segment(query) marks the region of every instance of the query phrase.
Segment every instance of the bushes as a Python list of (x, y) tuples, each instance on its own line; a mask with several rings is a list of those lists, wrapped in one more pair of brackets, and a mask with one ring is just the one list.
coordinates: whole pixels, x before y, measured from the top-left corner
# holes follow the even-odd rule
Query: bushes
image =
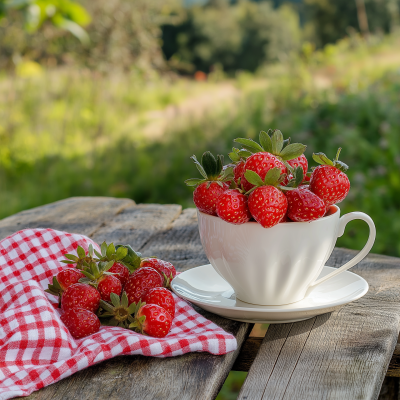
[[(399, 100), (400, 76), (396, 71), (357, 93), (340, 94), (302, 90), (291, 76), (285, 84), (277, 79), (275, 87), (271, 85), (267, 93), (261, 91), (250, 93), (239, 105), (237, 114), (206, 118), (200, 124), (176, 131), (172, 126), (169, 133), (161, 141), (151, 142), (136, 141), (131, 133), (107, 142), (106, 147), (98, 144), (113, 132), (100, 133), (89, 141), (91, 147), (84, 146), (70, 149), (65, 141), (65, 149), (53, 156), (36, 157), (34, 162), (23, 161), (25, 157), (14, 158), (12, 168), (7, 168), (5, 152), (8, 148), (2, 147), (3, 166), (0, 171), (2, 216), (35, 206), (75, 195), (97, 195), (130, 197), (139, 202), (177, 203), (192, 207), (191, 190), (182, 183), (187, 178), (197, 176), (197, 171), (189, 158), (193, 154), (200, 157), (204, 150), (226, 154), (233, 144), (234, 137), (256, 137), (260, 129), (280, 128), (285, 135), (308, 145), (306, 154), (309, 160), (313, 151), (322, 151), (332, 158), (339, 146), (343, 147), (341, 159), (350, 165), (348, 173), (352, 185), (349, 196), (340, 206), (343, 212), (358, 210), (370, 214), (377, 226), (378, 236), (373, 252), (400, 256), (400, 204), (398, 200), (400, 196), (400, 137), (398, 133), (400, 125)], [(359, 248), (365, 243), (367, 230), (363, 223), (353, 222), (339, 244), (351, 248)], [(82, 131), (77, 137), (84, 137), (85, 128), (81, 127)]]

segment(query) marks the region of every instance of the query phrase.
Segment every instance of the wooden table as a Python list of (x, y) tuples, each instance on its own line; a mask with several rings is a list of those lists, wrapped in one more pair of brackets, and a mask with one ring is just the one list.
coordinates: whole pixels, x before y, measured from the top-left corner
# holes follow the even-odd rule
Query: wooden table
[[(206, 317), (236, 336), (239, 350), (223, 356), (214, 356), (207, 353), (193, 353), (165, 359), (137, 356), (122, 356), (103, 362), (32, 394), (28, 399), (119, 399), (215, 399), (231, 368), (250, 371), (239, 395), (239, 399), (377, 399), (390, 362), (389, 376), (399, 376), (397, 351), (391, 363), (399, 332), (400, 312), (400, 260), (391, 257), (371, 255), (351, 270), (366, 279), (370, 286), (369, 293), (359, 300), (347, 305), (336, 311), (301, 322), (270, 326), (264, 338), (248, 338), (253, 325), (233, 321), (199, 310)], [(177, 205), (134, 204), (133, 200), (97, 197), (72, 198), (20, 213), (0, 221), (0, 237), (3, 238), (22, 228), (50, 228), (84, 234), (99, 243), (103, 241), (128, 243), (145, 255), (155, 255), (172, 262), (180, 271), (207, 263), (198, 235), (196, 213), (194, 209), (183, 210)], [(353, 256), (353, 251), (336, 248), (328, 264), (332, 266), (341, 265)], [(382, 394), (384, 399), (395, 398)]]

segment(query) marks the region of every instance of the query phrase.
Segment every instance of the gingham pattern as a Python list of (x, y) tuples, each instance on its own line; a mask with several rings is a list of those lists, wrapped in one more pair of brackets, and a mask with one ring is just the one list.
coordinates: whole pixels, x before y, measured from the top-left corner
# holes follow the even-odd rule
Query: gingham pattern
[(224, 354), (237, 348), (236, 338), (196, 312), (188, 303), (174, 295), (176, 303), (176, 313), (170, 333), (164, 338), (158, 339), (142, 335), (125, 329), (113, 327), (102, 327), (98, 333), (79, 340), (74, 340), (60, 319), (60, 311), (57, 307), (56, 298), (44, 292), (53, 276), (65, 266), (60, 261), (65, 253), (76, 253), (75, 249), (80, 245), (86, 249), (91, 242), (98, 250), (99, 246), (85, 236), (46, 229), (26, 229), (0, 241), (0, 399), (7, 399), (18, 396), (27, 396), (32, 392), (57, 381), (91, 365), (118, 355), (127, 354), (139, 354), (147, 356), (164, 357), (176, 356), (195, 351), (205, 351), (214, 354)]

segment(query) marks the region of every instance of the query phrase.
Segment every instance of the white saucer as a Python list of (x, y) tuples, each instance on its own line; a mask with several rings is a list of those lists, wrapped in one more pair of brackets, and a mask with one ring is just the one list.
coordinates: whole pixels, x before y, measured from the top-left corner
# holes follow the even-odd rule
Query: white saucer
[[(305, 299), (295, 303), (279, 306), (263, 306), (250, 304), (237, 300), (233, 289), (214, 269), (210, 264), (188, 270), (175, 277), (171, 283), (171, 287), (175, 294), (197, 305), (206, 310), (227, 318), (244, 322), (257, 323), (286, 323), (304, 320), (322, 314), (333, 311), (337, 308), (360, 298), (367, 293), (369, 287), (367, 282), (361, 277), (353, 273), (346, 271), (334, 277), (312, 289)], [(335, 269), (325, 266), (320, 274), (319, 279)]]

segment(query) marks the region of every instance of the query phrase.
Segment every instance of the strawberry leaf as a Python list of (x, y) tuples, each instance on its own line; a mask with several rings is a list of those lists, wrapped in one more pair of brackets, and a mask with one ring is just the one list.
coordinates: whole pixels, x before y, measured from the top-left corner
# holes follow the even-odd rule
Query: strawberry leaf
[(267, 172), (267, 173), (264, 180), (265, 185), (270, 185), (274, 186), (278, 181), (279, 178), (281, 174), (281, 172), (280, 168), (276, 167), (271, 169)]
[(110, 261), (106, 264), (104, 265), (103, 270), (103, 271), (107, 271), (113, 266), (115, 261), (113, 260)]
[(325, 154), (320, 152), (321, 153), (313, 153), (312, 157), (315, 162), (322, 165), (327, 165), (334, 166), (334, 164)]
[(74, 261), (78, 261), (80, 259), (76, 256), (71, 254), (64, 254), (64, 258), (65, 257), (70, 260)]
[(304, 178), (304, 172), (302, 168), (300, 166), (296, 168), (295, 173), (295, 186), (298, 187), (302, 182)]
[(65, 260), (61, 260), (62, 263), (69, 264), (74, 264), (77, 262), (73, 261)]
[[(210, 151), (205, 151), (202, 156), (201, 163), (207, 175), (207, 177), (215, 177), (219, 174), (220, 170), (218, 170), (219, 164), (219, 160), (218, 162)], [(222, 169), (222, 164), (221, 167)]]
[(128, 307), (128, 298), (126, 292), (124, 291), (121, 297), (121, 306), (126, 307)]
[(283, 147), (283, 136), (280, 130), (274, 130), (271, 138), (272, 146), (272, 153), (276, 155), (280, 154), (281, 151)]
[(95, 249), (94, 248), (94, 252), (96, 256), (100, 259), (103, 257), (102, 254), (101, 254)]
[(118, 295), (112, 292), (110, 294), (110, 299), (112, 303), (115, 307), (119, 307), (121, 306), (120, 299)]
[(101, 251), (102, 257), (106, 257), (107, 247), (107, 245), (105, 241), (101, 244)]
[(100, 307), (109, 312), (113, 312), (114, 311), (114, 307), (108, 303), (101, 299), (100, 302)]
[(302, 155), (306, 149), (307, 146), (304, 145), (299, 143), (294, 143), (286, 146), (280, 153), (280, 157), (285, 161), (293, 159), (298, 157)]
[(253, 153), (248, 151), (244, 149), (241, 149), (238, 154), (239, 154), (240, 157), (246, 159), (252, 155)]
[(252, 153), (257, 152), (263, 152), (264, 150), (258, 143), (251, 139), (243, 138), (238, 138), (234, 139), (234, 142), (240, 143), (244, 148)]
[(240, 157), (238, 153), (239, 150), (237, 149), (238, 150), (237, 152), (235, 151), (230, 152), (228, 155), (232, 162), (238, 162), (240, 161)]
[(191, 178), (184, 181), (187, 186), (197, 186), (202, 183), (206, 181), (204, 179), (192, 178)]
[(128, 249), (123, 247), (119, 247), (116, 252), (116, 260), (122, 260), (128, 253)]
[(247, 181), (252, 184), (258, 187), (259, 186), (263, 186), (264, 184), (264, 183), (261, 178), (256, 172), (249, 170), (247, 170), (244, 175)]
[(88, 251), (90, 257), (93, 257), (93, 254), (94, 250), (92, 244), (89, 244)]
[(80, 246), (78, 246), (77, 249), (77, 253), (79, 257), (80, 258), (84, 258), (86, 257), (86, 253), (84, 249)]
[(134, 314), (136, 311), (136, 303), (131, 303), (128, 308), (129, 315), (130, 314)]
[(113, 243), (109, 243), (111, 244), (107, 247), (106, 254), (107, 258), (110, 259), (113, 255), (115, 252), (115, 247)]
[(259, 139), (260, 143), (265, 151), (271, 153), (272, 151), (272, 142), (270, 137), (265, 131), (261, 131), (259, 135)]

